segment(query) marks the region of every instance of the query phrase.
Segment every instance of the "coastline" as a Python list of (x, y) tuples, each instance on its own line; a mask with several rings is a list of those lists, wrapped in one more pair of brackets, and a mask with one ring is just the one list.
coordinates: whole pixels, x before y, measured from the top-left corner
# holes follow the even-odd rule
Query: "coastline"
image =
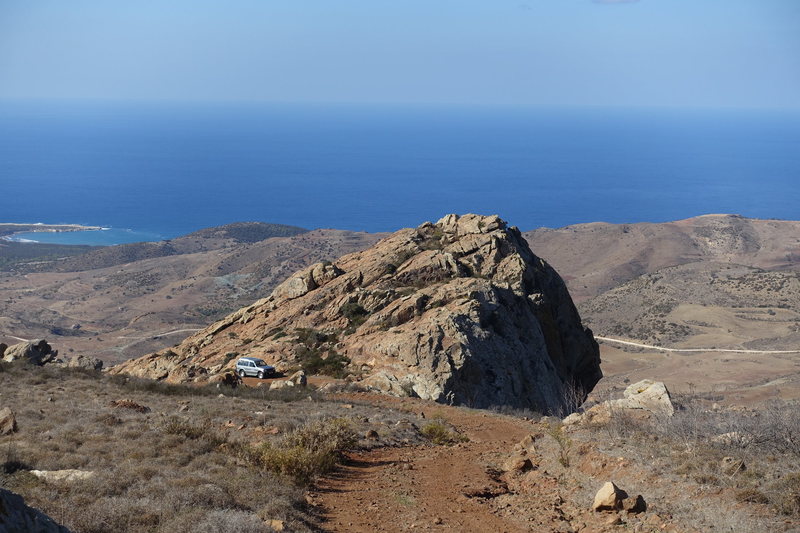
[(90, 226), (78, 224), (56, 224), (34, 223), (0, 223), (0, 236), (5, 237), (20, 233), (54, 233), (80, 231), (98, 231), (108, 229), (100, 226)]

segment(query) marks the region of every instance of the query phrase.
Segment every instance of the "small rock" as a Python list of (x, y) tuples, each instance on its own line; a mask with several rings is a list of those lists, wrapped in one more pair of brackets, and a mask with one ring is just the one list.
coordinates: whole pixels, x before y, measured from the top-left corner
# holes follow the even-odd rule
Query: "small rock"
[(611, 525), (620, 525), (623, 523), (621, 518), (617, 515), (613, 515), (615, 516), (611, 516), (606, 520), (606, 524)]
[(365, 434), (365, 438), (375, 440), (379, 438), (379, 435), (377, 431), (370, 429), (372, 430), (368, 430)]
[(733, 431), (735, 432), (729, 432), (712, 437), (710, 442), (727, 446), (735, 446), (744, 448), (752, 442), (752, 438), (750, 436)]
[(629, 513), (636, 514), (641, 513), (646, 511), (647, 505), (644, 499), (641, 495), (637, 495), (632, 498), (627, 498), (622, 501), (622, 508)]
[(93, 471), (87, 471), (72, 469), (67, 469), (63, 470), (55, 470), (51, 471), (35, 470), (31, 470), (30, 473), (36, 477), (50, 483), (57, 482), (70, 482), (79, 481), (92, 478), (95, 474)]
[(615, 511), (621, 508), (621, 501), (628, 496), (627, 494), (616, 486), (613, 482), (606, 482), (596, 494), (592, 507), (592, 511)]
[(7, 408), (0, 409), (0, 435), (8, 435), (17, 431), (18, 429), (17, 423), (14, 412), (10, 408), (6, 407)]
[(354, 406), (351, 404), (343, 404), (342, 407), (346, 409), (353, 409)]
[(120, 400), (115, 400), (110, 402), (110, 406), (114, 408), (123, 408), (132, 410), (141, 413), (146, 413), (150, 412), (150, 408), (146, 406), (137, 403), (129, 399), (124, 399)]
[(271, 519), (270, 521), (269, 519), (269, 525), (271, 529), (278, 532), (286, 530), (285, 529), (285, 525), (283, 521), (275, 519)]
[(533, 469), (534, 467), (533, 463), (529, 458), (522, 455), (511, 456), (504, 464), (502, 469), (506, 472), (526, 472)]
[(745, 464), (743, 460), (728, 456), (725, 456), (721, 461), (720, 468), (723, 473), (727, 475), (732, 476), (738, 472), (746, 470)]
[(189, 410), (189, 406), (187, 405), (182, 405), (179, 410), (181, 412), (185, 412)]

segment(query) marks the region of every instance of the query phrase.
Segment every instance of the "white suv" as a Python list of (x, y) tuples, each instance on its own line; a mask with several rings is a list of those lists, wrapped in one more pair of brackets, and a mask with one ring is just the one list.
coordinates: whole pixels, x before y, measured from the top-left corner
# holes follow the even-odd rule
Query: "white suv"
[(243, 378), (247, 376), (253, 376), (262, 379), (268, 376), (274, 375), (275, 371), (274, 367), (268, 365), (262, 360), (258, 358), (246, 357), (241, 357), (236, 364), (236, 371), (239, 376)]

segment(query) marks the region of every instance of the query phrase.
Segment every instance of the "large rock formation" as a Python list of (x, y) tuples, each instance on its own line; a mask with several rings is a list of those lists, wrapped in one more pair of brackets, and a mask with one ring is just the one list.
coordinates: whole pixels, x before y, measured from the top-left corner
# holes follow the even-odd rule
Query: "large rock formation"
[(302, 367), (308, 371), (348, 371), (365, 385), (396, 395), (410, 394), (437, 401), (479, 407), (503, 405), (560, 412), (578, 396), (590, 390), (601, 377), (599, 351), (590, 331), (584, 327), (562, 280), (552, 267), (533, 254), (518, 230), (495, 216), (449, 215), (436, 222), (398, 231), (367, 250), (347, 255), (332, 263), (318, 263), (295, 274), (275, 289), (271, 296), (232, 314), (175, 347), (121, 364), (111, 371), (177, 382), (206, 380), (209, 376), (232, 368), (238, 355), (259, 356), (283, 371)]

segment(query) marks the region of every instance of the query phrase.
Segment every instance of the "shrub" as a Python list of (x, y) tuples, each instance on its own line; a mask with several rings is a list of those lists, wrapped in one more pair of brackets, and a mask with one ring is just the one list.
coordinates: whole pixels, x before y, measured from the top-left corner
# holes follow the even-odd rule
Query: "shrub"
[(443, 418), (437, 418), (421, 427), (420, 433), (426, 438), (437, 445), (450, 445), (468, 441), (468, 438), (451, 429), (448, 423)]
[(558, 446), (558, 460), (561, 465), (565, 467), (570, 467), (570, 453), (572, 445), (572, 441), (565, 433), (563, 427), (560, 423), (549, 424), (547, 434), (554, 439)]
[(303, 426), (289, 433), (276, 444), (263, 442), (254, 452), (255, 460), (263, 469), (292, 478), (296, 483), (303, 485), (307, 484), (317, 477), (332, 470), (342, 460), (344, 451), (353, 447), (357, 439), (348, 422), (343, 419), (331, 419), (314, 422)]
[(794, 472), (786, 476), (782, 479), (771, 486), (768, 491), (771, 503), (775, 506), (776, 510), (782, 514), (792, 516), (800, 516), (800, 472)]
[(369, 315), (369, 312), (359, 304), (355, 302), (349, 302), (342, 306), (340, 311), (343, 316), (348, 319), (348, 327), (344, 334), (352, 334), (358, 327), (364, 323)]

